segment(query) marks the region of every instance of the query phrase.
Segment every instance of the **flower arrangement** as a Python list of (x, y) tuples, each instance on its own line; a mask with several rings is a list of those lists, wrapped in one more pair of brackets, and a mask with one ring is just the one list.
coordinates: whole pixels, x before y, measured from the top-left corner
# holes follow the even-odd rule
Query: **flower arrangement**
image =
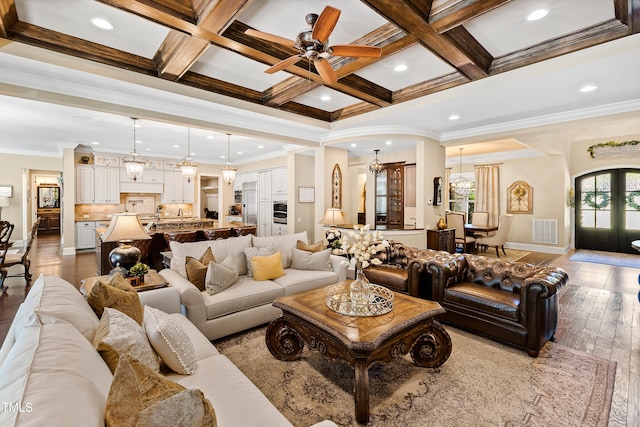
[(131, 276), (140, 277), (138, 278), (144, 277), (145, 274), (149, 272), (149, 266), (143, 263), (136, 263), (129, 271), (129, 275)]
[(379, 259), (371, 257), (382, 248), (389, 246), (388, 240), (383, 240), (382, 232), (376, 230), (369, 234), (370, 225), (368, 224), (361, 227), (354, 226), (354, 230), (359, 230), (349, 232), (349, 236), (342, 241), (342, 251), (349, 256), (352, 261), (356, 263), (356, 268), (361, 269), (367, 268), (370, 264), (379, 265), (382, 263)]

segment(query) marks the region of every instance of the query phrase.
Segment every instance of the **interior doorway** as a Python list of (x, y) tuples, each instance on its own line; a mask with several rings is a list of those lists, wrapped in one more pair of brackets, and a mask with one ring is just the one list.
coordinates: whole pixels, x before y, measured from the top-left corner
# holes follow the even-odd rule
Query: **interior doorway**
[(576, 207), (575, 211), (576, 237), (575, 248), (627, 253), (634, 253), (631, 242), (640, 238), (640, 169), (611, 169), (590, 173), (576, 178), (575, 186), (576, 190)]

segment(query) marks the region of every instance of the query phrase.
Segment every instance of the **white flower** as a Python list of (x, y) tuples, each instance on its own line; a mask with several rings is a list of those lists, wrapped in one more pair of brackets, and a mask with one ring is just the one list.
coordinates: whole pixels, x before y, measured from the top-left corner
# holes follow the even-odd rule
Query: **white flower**
[[(360, 268), (366, 268), (371, 264), (378, 265), (382, 262), (373, 256), (382, 247), (389, 246), (388, 241), (382, 241), (382, 233), (377, 230), (369, 234), (370, 225), (366, 224), (358, 229), (356, 225), (353, 228), (359, 232), (350, 232), (348, 237), (342, 243), (342, 248), (346, 253), (350, 255), (352, 262), (360, 265)], [(380, 242), (379, 245), (375, 243)]]

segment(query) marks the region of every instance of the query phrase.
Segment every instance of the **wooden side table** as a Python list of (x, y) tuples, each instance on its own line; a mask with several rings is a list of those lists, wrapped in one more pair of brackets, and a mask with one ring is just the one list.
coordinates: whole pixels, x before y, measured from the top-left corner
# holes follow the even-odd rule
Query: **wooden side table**
[(427, 248), (436, 250), (445, 251), (451, 253), (455, 253), (455, 228), (451, 228), (447, 229), (427, 229)]

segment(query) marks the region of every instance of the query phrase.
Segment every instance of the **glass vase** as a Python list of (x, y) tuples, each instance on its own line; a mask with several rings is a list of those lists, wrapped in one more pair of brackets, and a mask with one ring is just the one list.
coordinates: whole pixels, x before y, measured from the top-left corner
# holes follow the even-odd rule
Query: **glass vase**
[(364, 306), (369, 303), (370, 299), (370, 284), (364, 273), (362, 269), (358, 269), (356, 273), (356, 278), (350, 285), (350, 298), (352, 303), (357, 305)]

